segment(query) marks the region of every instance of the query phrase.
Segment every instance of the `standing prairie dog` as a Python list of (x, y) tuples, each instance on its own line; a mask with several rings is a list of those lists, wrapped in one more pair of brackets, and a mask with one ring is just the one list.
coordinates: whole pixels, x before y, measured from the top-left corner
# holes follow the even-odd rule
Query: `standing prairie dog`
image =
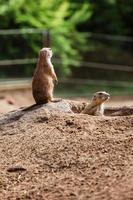
[(90, 104), (87, 105), (81, 113), (92, 115), (99, 116), (103, 116), (104, 114), (104, 102), (106, 101), (110, 98), (110, 94), (109, 94), (104, 91), (98, 91), (100, 92), (96, 92), (93, 96)]
[(39, 57), (35, 72), (33, 77), (32, 84), (32, 90), (33, 96), (35, 100), (36, 104), (45, 104), (45, 103), (57, 101), (53, 99), (54, 81), (57, 83), (58, 82), (57, 77), (55, 73), (54, 68), (51, 62), (52, 54), (52, 50), (49, 48), (42, 48), (40, 51)]

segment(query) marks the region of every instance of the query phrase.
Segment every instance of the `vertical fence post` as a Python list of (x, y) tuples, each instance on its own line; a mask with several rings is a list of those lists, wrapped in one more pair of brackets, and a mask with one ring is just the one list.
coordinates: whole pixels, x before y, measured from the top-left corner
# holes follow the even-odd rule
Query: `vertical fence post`
[(43, 47), (50, 47), (51, 38), (50, 37), (50, 32), (47, 30), (46, 32), (45, 30), (42, 34), (42, 43)]

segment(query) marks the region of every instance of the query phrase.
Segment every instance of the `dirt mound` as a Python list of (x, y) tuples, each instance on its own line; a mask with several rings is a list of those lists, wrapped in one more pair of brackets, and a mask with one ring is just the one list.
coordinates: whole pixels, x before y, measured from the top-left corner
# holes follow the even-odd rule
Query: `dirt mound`
[(46, 105), (26, 112), (19, 110), (0, 116), (0, 153), (1, 157), (0, 162), (0, 199), (18, 200), (27, 199), (41, 200), (45, 199), (52, 200), (78, 200), (76, 199), (87, 200), (89, 199), (94, 200), (128, 200), (133, 198), (133, 115), (125, 116), (118, 116), (112, 117), (108, 116), (102, 117), (98, 117), (68, 112), (69, 113), (50, 109)]

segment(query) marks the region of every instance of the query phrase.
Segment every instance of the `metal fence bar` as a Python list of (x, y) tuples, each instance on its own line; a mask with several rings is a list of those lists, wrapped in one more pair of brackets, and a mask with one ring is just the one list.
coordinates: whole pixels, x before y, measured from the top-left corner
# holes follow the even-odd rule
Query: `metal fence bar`
[(117, 87), (124, 87), (133, 88), (133, 84), (132, 82), (120, 81), (114, 81), (102, 80), (86, 79), (77, 79), (79, 78), (73, 79), (72, 78), (66, 79), (64, 78), (63, 80), (62, 77), (59, 81), (59, 83), (75, 84), (86, 84), (99, 85), (103, 86), (105, 85)]
[[(93, 62), (80, 62), (80, 64), (78, 66), (81, 67), (95, 68), (107, 70), (122, 71), (129, 72), (133, 72), (133, 66), (120, 65), (110, 64), (103, 63)], [(4, 66), (9, 65), (7, 66), (14, 65), (31, 64), (33, 64), (37, 62), (37, 58), (25, 58), (27, 59), (22, 59), (6, 60), (1, 60), (0, 62), (0, 66)], [(61, 64), (63, 65), (61, 61), (57, 59), (55, 59), (54, 62), (56, 64)], [(77, 66), (77, 65), (77, 63), (73, 63), (72, 66)]]
[[(96, 85), (105, 86), (105, 85), (109, 86), (120, 87), (124, 87), (133, 88), (133, 84), (132, 82), (120, 81), (112, 81), (100, 80), (88, 79), (66, 78), (59, 78), (59, 84), (64, 83), (76, 85), (77, 84), (87, 84)], [(20, 84), (31, 84), (31, 80), (33, 79), (29, 78), (16, 78), (14, 79), (1, 79), (0, 81), (0, 85)]]
[(25, 29), (25, 28), (21, 29), (9, 29), (5, 30), (7, 29), (1, 30), (0, 31), (0, 35), (12, 35), (27, 34), (39, 34), (40, 32), (40, 34), (44, 32), (44, 29), (40, 29), (28, 28)]
[[(41, 33), (41, 35), (44, 31), (44, 29), (42, 28), (38, 29), (34, 28), (24, 28), (20, 29), (1, 29), (0, 31), (0, 35), (11, 35), (26, 34), (36, 34)], [(114, 40), (116, 40), (126, 42), (126, 41), (129, 42), (133, 42), (133, 37), (120, 35), (114, 35), (101, 33), (89, 32), (88, 31), (88, 35), (90, 35), (90, 37), (93, 37), (101, 39)]]
[(37, 58), (27, 58), (25, 59), (20, 59), (6, 60), (1, 60), (0, 62), (0, 66), (3, 66), (10, 65), (8, 66), (13, 65), (18, 65), (29, 64), (36, 63), (37, 62)]
[(110, 40), (118, 41), (125, 42), (133, 42), (133, 37), (118, 35), (104, 34), (102, 33), (90, 33), (90, 36), (96, 38)]
[(42, 43), (43, 47), (50, 47), (51, 40), (50, 33), (49, 31), (44, 31), (42, 34)]
[(111, 70), (120, 71), (133, 72), (133, 66), (120, 65), (112, 64), (101, 63), (93, 62), (82, 62), (82, 63), (84, 67), (88, 67), (102, 69)]

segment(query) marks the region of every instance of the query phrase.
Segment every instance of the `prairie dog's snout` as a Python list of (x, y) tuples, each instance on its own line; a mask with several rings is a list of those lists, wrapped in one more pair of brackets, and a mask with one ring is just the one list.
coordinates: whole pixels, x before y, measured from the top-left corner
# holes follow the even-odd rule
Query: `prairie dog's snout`
[(104, 91), (99, 91), (101, 92), (96, 92), (93, 97), (92, 100), (93, 101), (97, 101), (95, 102), (99, 103), (103, 102), (109, 99), (110, 98), (110, 94)]

